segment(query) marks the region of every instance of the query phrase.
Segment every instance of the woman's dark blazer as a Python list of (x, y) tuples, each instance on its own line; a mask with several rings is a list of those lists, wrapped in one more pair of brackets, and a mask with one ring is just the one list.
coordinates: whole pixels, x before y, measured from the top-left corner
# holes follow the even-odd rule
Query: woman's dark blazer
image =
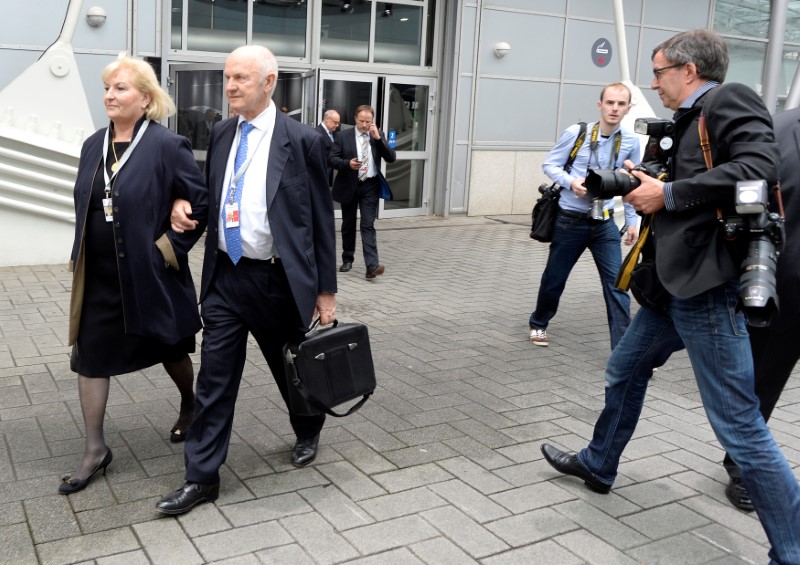
[[(189, 141), (161, 125), (151, 121), (140, 142), (118, 174), (113, 185), (113, 226), (122, 297), (125, 331), (129, 334), (152, 337), (167, 343), (175, 343), (194, 334), (201, 328), (195, 289), (188, 263), (188, 252), (204, 231), (207, 220), (207, 189), (201, 172), (194, 159)], [(74, 192), (76, 227), (70, 265), (74, 273), (70, 314), (70, 345), (76, 341), (83, 297), (85, 262), (83, 255), (86, 218), (95, 174), (103, 174), (98, 168), (102, 158), (105, 131), (105, 127), (87, 139), (82, 148)], [(177, 197), (191, 202), (194, 218), (200, 222), (197, 229), (179, 235), (170, 229), (170, 215), (173, 202)], [(137, 123), (134, 135), (142, 124)]]

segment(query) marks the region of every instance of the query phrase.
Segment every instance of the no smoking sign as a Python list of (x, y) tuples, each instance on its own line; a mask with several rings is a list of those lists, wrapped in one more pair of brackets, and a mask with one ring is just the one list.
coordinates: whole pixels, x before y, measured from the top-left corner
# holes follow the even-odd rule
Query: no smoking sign
[(604, 38), (597, 39), (591, 48), (591, 55), (593, 63), (598, 67), (604, 67), (608, 65), (611, 60), (612, 54), (612, 47), (610, 41)]

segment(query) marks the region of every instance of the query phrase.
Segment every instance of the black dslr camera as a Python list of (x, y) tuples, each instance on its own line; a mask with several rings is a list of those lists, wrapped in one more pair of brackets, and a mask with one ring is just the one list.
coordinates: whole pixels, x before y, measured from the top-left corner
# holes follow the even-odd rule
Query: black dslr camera
[(739, 298), (749, 325), (755, 327), (767, 327), (778, 308), (778, 298), (776, 290), (776, 277), (777, 259), (783, 248), (785, 236), (784, 220), (779, 214), (768, 210), (768, 185), (763, 179), (756, 181), (738, 181), (736, 185), (736, 211), (739, 216), (730, 216), (724, 219), (725, 236), (729, 239), (735, 239), (740, 231), (747, 236), (747, 252), (741, 266)]
[[(674, 125), (673, 121), (656, 118), (637, 118), (634, 124), (634, 133), (650, 136), (646, 150), (649, 157), (645, 160), (651, 163), (649, 166), (639, 165), (633, 169), (646, 173), (650, 176), (663, 181), (668, 181), (669, 163), (673, 143)], [(607, 199), (617, 196), (625, 196), (640, 185), (640, 181), (634, 176), (605, 169), (589, 170), (584, 184), (592, 198)]]

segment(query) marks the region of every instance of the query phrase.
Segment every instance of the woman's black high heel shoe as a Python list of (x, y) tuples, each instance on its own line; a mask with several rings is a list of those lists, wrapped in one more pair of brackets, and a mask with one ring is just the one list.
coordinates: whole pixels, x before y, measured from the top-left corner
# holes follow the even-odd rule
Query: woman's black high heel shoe
[(91, 472), (85, 479), (80, 479), (76, 478), (71, 474), (62, 477), (62, 482), (59, 486), (58, 492), (61, 494), (71, 494), (83, 490), (91, 481), (98, 472), (102, 470), (104, 476), (108, 466), (112, 461), (113, 457), (110, 447), (102, 460)]
[(180, 424), (181, 418), (178, 419), (178, 420), (170, 431), (170, 441), (173, 443), (177, 443), (184, 442), (189, 428), (191, 424), (191, 418), (189, 422), (182, 425)]

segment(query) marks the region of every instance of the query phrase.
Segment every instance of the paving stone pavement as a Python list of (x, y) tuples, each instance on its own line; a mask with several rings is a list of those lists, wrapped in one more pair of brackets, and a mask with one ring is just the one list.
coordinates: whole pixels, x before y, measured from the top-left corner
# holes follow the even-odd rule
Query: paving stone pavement
[[(591, 493), (578, 480), (557, 475), (543, 460), (538, 447), (544, 440), (574, 451), (587, 443), (603, 401), (603, 368), (610, 350), (604, 306), (591, 256), (583, 257), (570, 278), (558, 315), (550, 325), (551, 347), (534, 347), (527, 339), (527, 324), (548, 248), (529, 239), (526, 216), (389, 219), (378, 222), (380, 252), (387, 272), (373, 281), (366, 281), (359, 254), (353, 271), (340, 277), (339, 320), (364, 322), (369, 326), (379, 385), (374, 397), (355, 416), (327, 421), (317, 462), (299, 471), (288, 465), (293, 438), (279, 394), (254, 343), (250, 344), (219, 501), (177, 518), (160, 515), (153, 508), (159, 497), (182, 484), (183, 446), (169, 443), (169, 430), (178, 414), (179, 396), (161, 366), (112, 379), (105, 432), (115, 457), (107, 472), (82, 492), (66, 497), (55, 493), (62, 473), (72, 470), (84, 448), (76, 376), (69, 371), (66, 337), (71, 275), (60, 265), (0, 268), (0, 564), (100, 563), (361, 564), (469, 563), (500, 564), (661, 563), (767, 563), (766, 537), (755, 516), (735, 510), (726, 502), (722, 452), (705, 418), (686, 355), (677, 354), (655, 374), (636, 435), (625, 453), (618, 482), (608, 496)], [(800, 477), (800, 380), (794, 376), (772, 418), (770, 427)], [(201, 254), (193, 252), (193, 271), (199, 279)]]

